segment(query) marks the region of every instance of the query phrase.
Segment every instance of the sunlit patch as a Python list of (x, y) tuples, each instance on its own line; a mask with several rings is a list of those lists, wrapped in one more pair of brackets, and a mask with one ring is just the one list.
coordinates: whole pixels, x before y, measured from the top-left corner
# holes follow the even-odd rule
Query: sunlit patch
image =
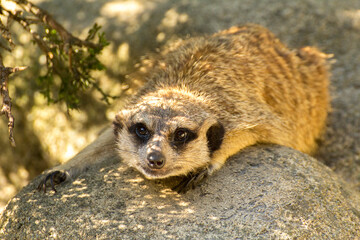
[(144, 181), (144, 179), (140, 177), (136, 177), (138, 178), (129, 179), (127, 182), (135, 183), (139, 183)]
[(118, 48), (117, 52), (118, 60), (121, 62), (125, 62), (129, 61), (130, 53), (130, 45), (126, 42), (125, 42), (121, 44)]
[(1, 5), (6, 9), (12, 12), (15, 12), (16, 10), (20, 10), (20, 9), (15, 2), (4, 0), (2, 2), (1, 0)]
[(115, 17), (120, 19), (131, 18), (140, 14), (144, 12), (145, 9), (143, 5), (137, 1), (118, 1), (114, 2), (111, 2), (104, 4), (100, 11), (101, 14), (108, 17)]
[(165, 17), (163, 19), (161, 23), (162, 26), (166, 28), (173, 28), (177, 26), (179, 24), (184, 23), (188, 21), (189, 17), (188, 15), (184, 13), (180, 13), (175, 10), (177, 9), (172, 8), (165, 13)]
[(352, 10), (338, 11), (336, 14), (341, 23), (352, 27), (358, 29), (360, 29), (360, 9), (356, 9), (358, 10)]

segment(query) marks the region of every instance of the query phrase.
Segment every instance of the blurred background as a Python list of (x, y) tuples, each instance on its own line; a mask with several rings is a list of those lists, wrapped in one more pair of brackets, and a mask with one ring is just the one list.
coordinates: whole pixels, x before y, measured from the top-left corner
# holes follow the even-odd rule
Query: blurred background
[[(133, 93), (143, 82), (130, 82), (125, 74), (131, 73), (144, 55), (153, 53), (166, 44), (180, 38), (208, 34), (236, 25), (248, 22), (254, 22), (267, 27), (289, 46), (294, 48), (309, 45), (316, 46), (324, 52), (334, 54), (336, 61), (332, 67), (332, 80), (333, 110), (329, 117), (328, 127), (317, 156), (322, 161), (336, 172), (355, 189), (360, 190), (360, 67), (360, 0), (298, 0), (294, 1), (280, 0), (253, 1), (249, 0), (57, 0), (34, 0), (33, 3), (45, 9), (70, 32), (81, 38), (85, 38), (88, 31), (95, 22), (102, 26), (102, 30), (111, 44), (105, 48), (100, 59), (108, 70), (93, 74), (105, 92), (121, 97), (109, 105), (100, 100), (99, 93), (91, 90), (81, 95), (80, 110), (71, 110), (69, 115), (64, 104), (48, 104), (45, 98), (39, 93), (35, 79), (45, 71), (45, 57), (32, 42), (28, 33), (24, 32), (20, 26), (14, 25), (12, 31), (16, 47), (12, 53), (2, 53), (5, 66), (28, 66), (27, 70), (12, 75), (9, 82), (9, 90), (13, 103), (13, 113), (16, 125), (14, 131), (17, 148), (11, 148), (8, 139), (7, 120), (4, 116), (0, 116), (0, 212), (11, 197), (32, 179), (46, 169), (68, 160), (89, 143), (95, 139), (99, 131), (109, 125), (115, 114), (122, 107), (125, 98)], [(13, 6), (11, 2), (1, 0), (9, 10)]]

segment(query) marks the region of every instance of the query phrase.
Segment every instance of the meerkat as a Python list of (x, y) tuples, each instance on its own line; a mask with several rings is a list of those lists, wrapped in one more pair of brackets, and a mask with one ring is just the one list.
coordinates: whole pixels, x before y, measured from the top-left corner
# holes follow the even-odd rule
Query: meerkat
[(148, 179), (159, 179), (182, 175), (184, 179), (174, 189), (182, 193), (194, 187), (204, 178), (222, 167), (228, 158), (246, 147), (259, 143), (269, 143), (287, 146), (311, 155), (317, 147), (316, 141), (323, 131), (329, 109), (329, 65), (327, 60), (329, 56), (312, 47), (306, 47), (296, 50), (290, 50), (266, 28), (251, 23), (222, 31), (207, 37), (190, 38), (174, 45), (152, 61), (151, 68), (143, 75), (146, 83), (128, 102), (124, 109), (117, 114), (113, 123), (113, 130), (108, 129), (91, 145), (66, 164), (55, 169), (40, 182), (39, 189), (46, 190), (47, 181), (55, 191), (54, 185), (64, 181), (80, 173), (87, 166), (106, 158), (106, 155), (119, 154), (123, 161), (140, 172)]

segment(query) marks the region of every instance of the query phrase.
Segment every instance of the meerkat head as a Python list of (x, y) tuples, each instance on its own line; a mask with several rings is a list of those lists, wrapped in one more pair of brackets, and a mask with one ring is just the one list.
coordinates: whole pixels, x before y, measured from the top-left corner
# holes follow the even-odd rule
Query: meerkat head
[(208, 113), (196, 102), (194, 98), (199, 100), (199, 96), (193, 96), (189, 93), (180, 92), (172, 90), (162, 90), (154, 94), (152, 94), (141, 98), (137, 103), (130, 107), (123, 110), (117, 114), (113, 124), (117, 142), (117, 148), (118, 152), (124, 161), (130, 166), (135, 168), (149, 179), (162, 178), (173, 176), (185, 175), (200, 168), (204, 168), (208, 166), (210, 162), (212, 153), (220, 148), (224, 134), (224, 128), (215, 117)]

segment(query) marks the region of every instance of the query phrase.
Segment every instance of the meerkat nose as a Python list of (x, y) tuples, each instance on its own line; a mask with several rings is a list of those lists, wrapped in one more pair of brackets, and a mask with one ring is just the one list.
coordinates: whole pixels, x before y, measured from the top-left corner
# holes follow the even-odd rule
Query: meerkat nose
[(165, 163), (165, 159), (162, 153), (158, 151), (154, 151), (154, 152), (149, 153), (147, 157), (148, 162), (148, 166), (151, 168), (155, 169), (159, 169), (163, 167)]

